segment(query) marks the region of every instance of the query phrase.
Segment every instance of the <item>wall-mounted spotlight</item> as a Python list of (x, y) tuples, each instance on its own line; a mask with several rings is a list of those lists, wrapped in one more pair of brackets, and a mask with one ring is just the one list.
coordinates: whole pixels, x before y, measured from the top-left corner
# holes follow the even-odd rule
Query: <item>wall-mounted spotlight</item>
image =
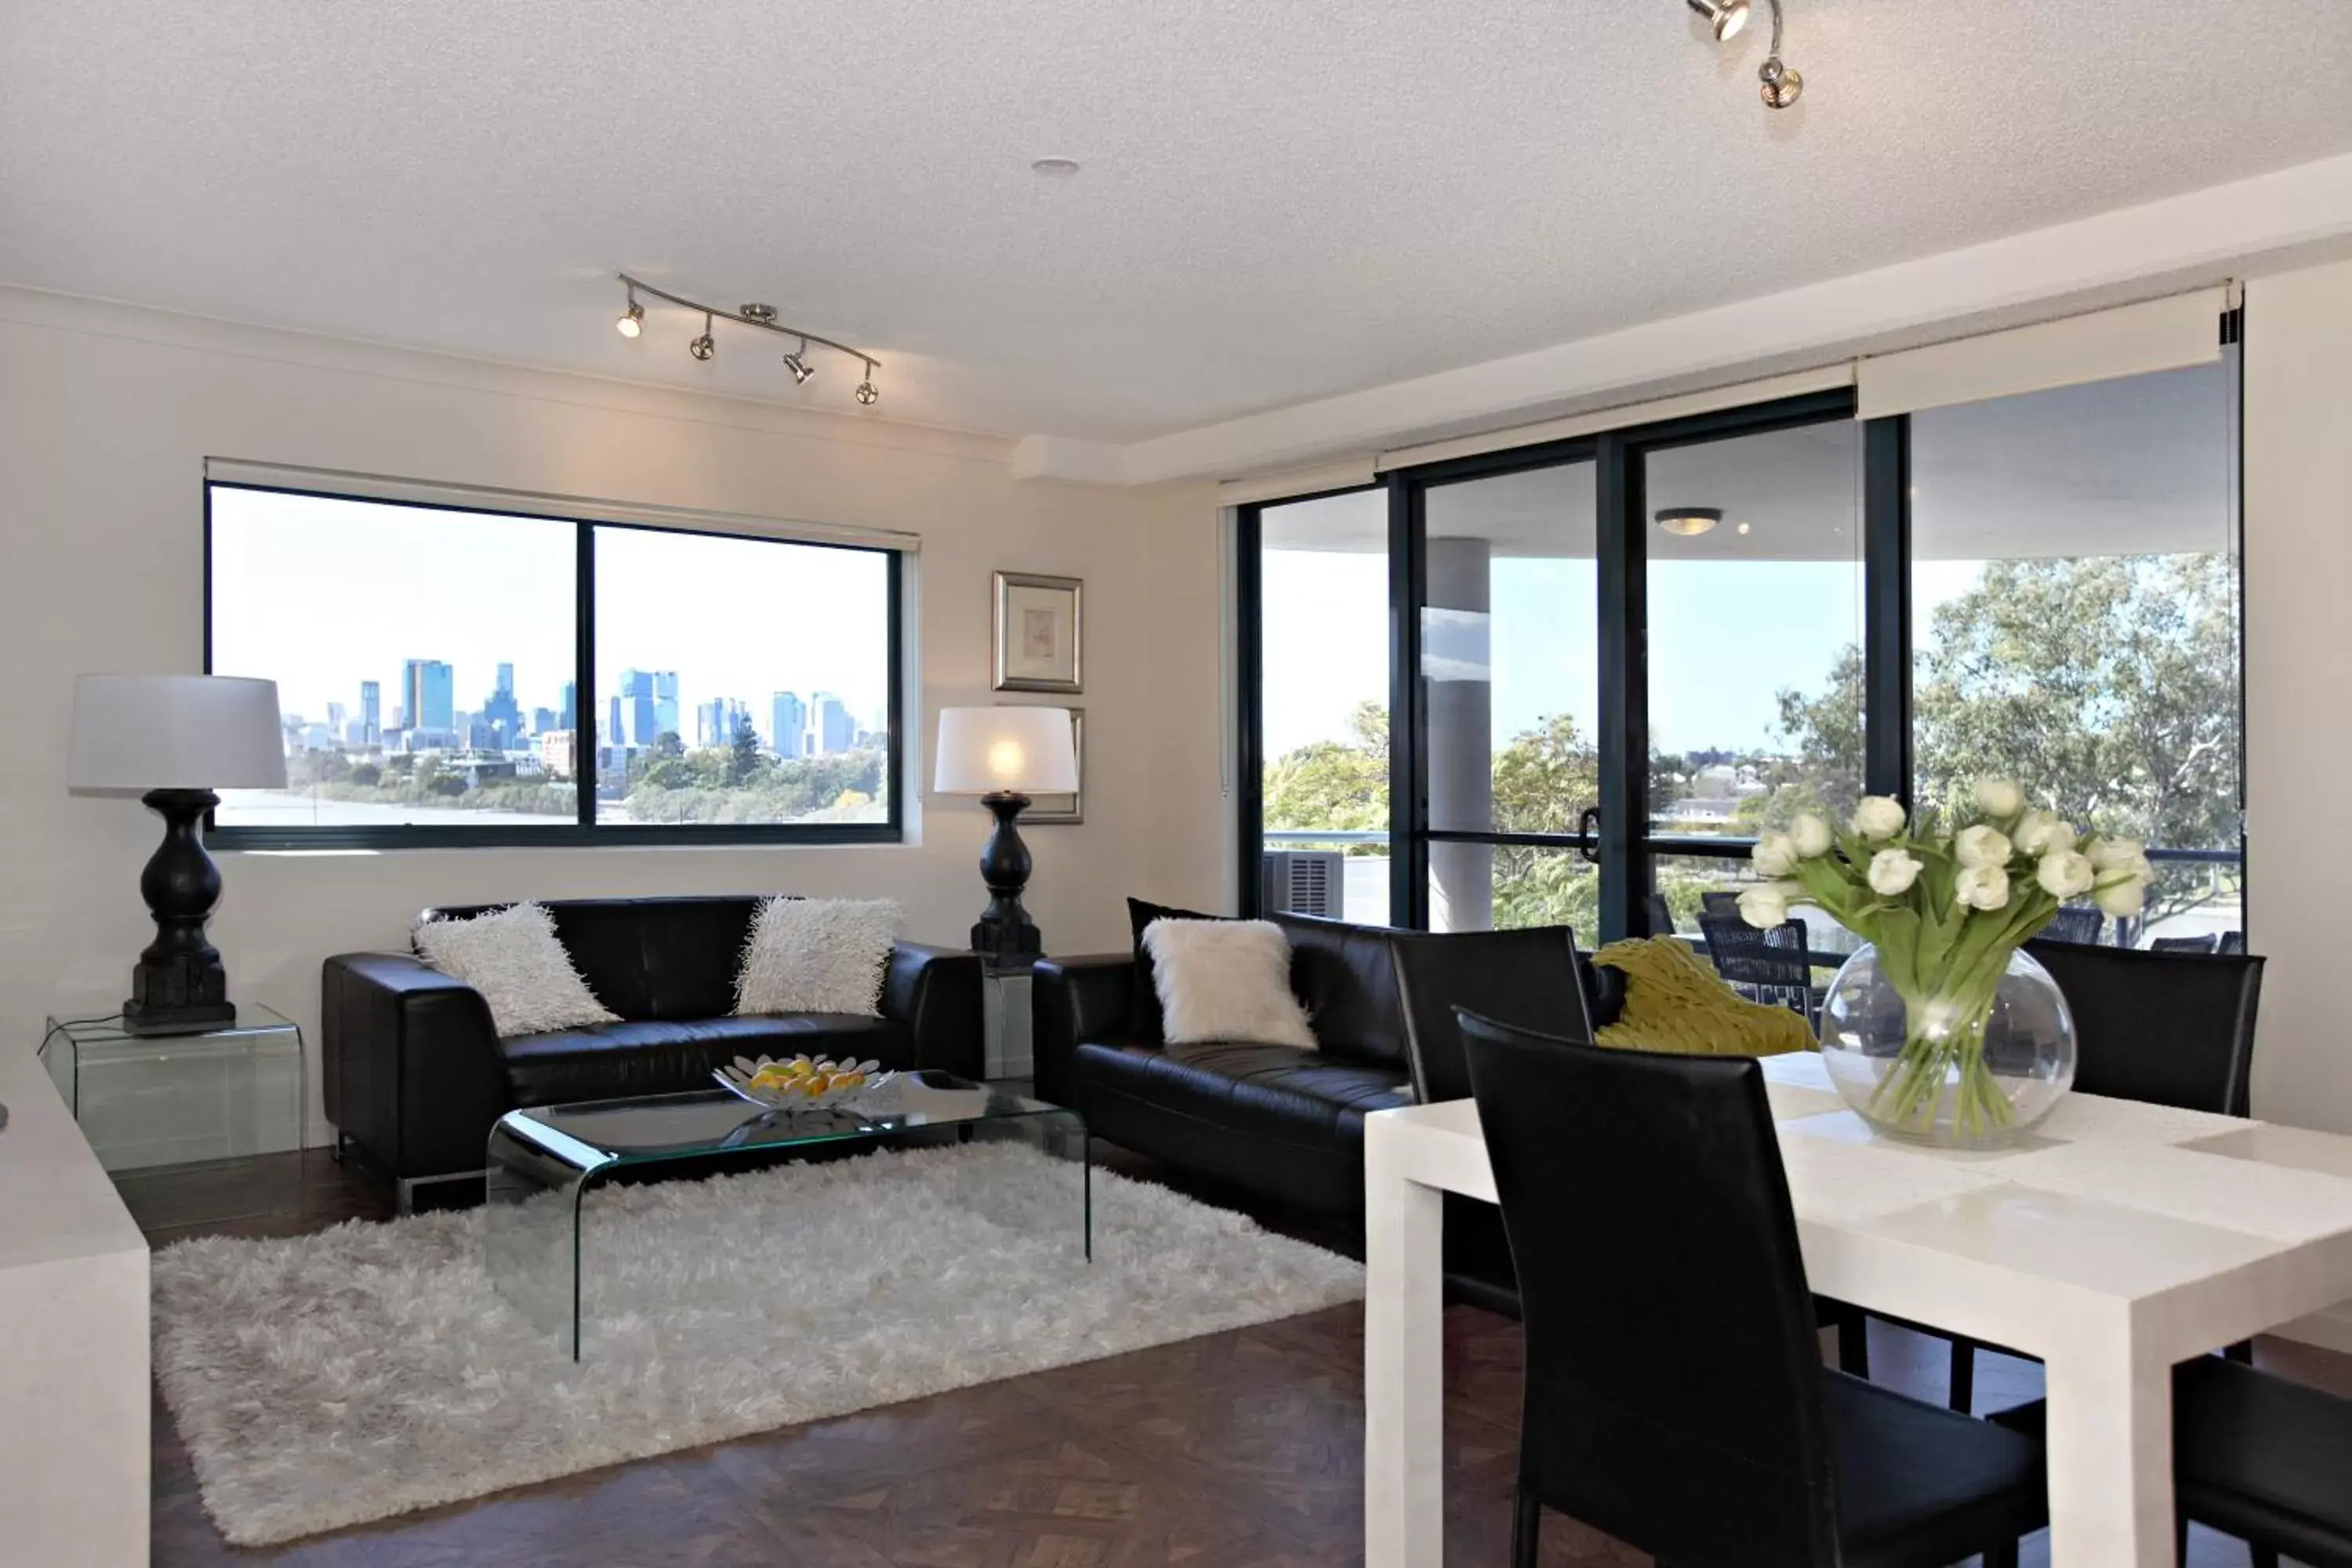
[(1720, 509), (1698, 507), (1670, 507), (1655, 512), (1655, 522), (1664, 531), (1680, 537), (1694, 537), (1709, 532), (1721, 523), (1725, 514)]
[(1691, 9), (1707, 20), (1717, 41), (1727, 41), (1744, 29), (1750, 18), (1750, 0), (1687, 0)]
[(626, 288), (626, 307), (615, 325), (625, 336), (635, 339), (643, 331), (645, 314), (640, 294), (704, 315), (703, 331), (688, 342), (688, 353), (700, 363), (716, 357), (715, 324), (719, 320), (796, 339), (796, 347), (781, 357), (796, 385), (803, 385), (817, 374), (811, 359), (813, 346), (829, 349), (859, 362), (865, 374), (852, 393), (857, 405), (871, 407), (880, 396), (875, 380), (880, 363), (868, 353), (840, 342), (781, 322), (775, 307), (762, 303), (745, 303), (728, 312), (655, 286), (624, 273), (617, 276)]
[[(1800, 100), (1804, 86), (1802, 76), (1781, 59), (1784, 20), (1782, 0), (1768, 0), (1771, 15), (1771, 37), (1768, 56), (1759, 69), (1759, 93), (1767, 107), (1778, 110), (1789, 108)], [(1686, 0), (1691, 8), (1707, 20), (1717, 41), (1727, 41), (1744, 29), (1749, 16), (1750, 0)]]

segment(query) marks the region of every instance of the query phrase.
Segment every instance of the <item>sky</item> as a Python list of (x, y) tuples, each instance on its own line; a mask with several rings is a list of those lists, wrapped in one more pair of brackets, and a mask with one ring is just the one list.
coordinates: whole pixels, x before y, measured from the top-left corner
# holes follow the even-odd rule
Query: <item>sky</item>
[[(1861, 574), (1852, 562), (1653, 561), (1649, 567), (1652, 738), (1662, 752), (1774, 747), (1778, 691), (1789, 686), (1811, 694), (1824, 687), (1837, 657), (1861, 635)], [(1383, 553), (1269, 550), (1263, 563), (1264, 745), (1269, 758), (1318, 740), (1345, 739), (1347, 715), (1361, 701), (1387, 704), (1387, 559)], [(1591, 558), (1497, 558), (1490, 580), (1493, 739), (1497, 750), (1549, 715), (1566, 711), (1588, 738), (1597, 734), (1598, 652), (1596, 568)], [(1916, 562), (1914, 604), (1916, 625), (1928, 626), (1934, 608), (1964, 592), (1979, 578), (1982, 562)]]
[[(383, 723), (391, 725), (406, 658), (437, 658), (454, 666), (455, 708), (478, 712), (495, 686), (497, 663), (512, 662), (520, 707), (561, 709), (562, 683), (572, 679), (575, 527), (567, 522), (215, 487), (212, 496), (213, 671), (276, 679), (284, 712), (323, 722), (331, 700), (359, 716), (361, 680), (381, 682)], [(722, 695), (749, 702), (756, 729), (767, 738), (771, 692), (832, 690), (862, 725), (871, 725), (887, 704), (887, 560), (877, 552), (603, 526), (596, 531), (598, 689), (609, 697), (623, 668), (678, 671), (682, 738), (694, 742), (693, 705)]]

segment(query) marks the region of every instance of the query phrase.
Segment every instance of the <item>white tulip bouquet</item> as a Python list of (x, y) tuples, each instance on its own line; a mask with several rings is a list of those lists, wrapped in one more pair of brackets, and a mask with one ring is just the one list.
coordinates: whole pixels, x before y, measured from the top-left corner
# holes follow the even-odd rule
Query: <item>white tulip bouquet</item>
[(2013, 952), (2051, 921), (2062, 903), (2088, 894), (2109, 916), (2137, 916), (2154, 872), (2140, 842), (2084, 833), (2052, 813), (2028, 808), (2021, 785), (2004, 778), (1977, 783), (1972, 820), (1949, 827), (1927, 812), (1914, 825), (1900, 802), (1882, 795), (1863, 798), (1842, 832), (1818, 814), (1801, 814), (1785, 832), (1765, 833), (1753, 850), (1753, 865), (1770, 880), (1740, 894), (1740, 912), (1749, 925), (1770, 928), (1785, 921), (1793, 903), (1816, 905), (1874, 947), (1881, 971), (1906, 1008), (1904, 1048), (1873, 1096), (1872, 1111), (1894, 1126), (1934, 1121), (1942, 1090), (1957, 1071), (1956, 1124), (1979, 1137), (2006, 1126), (2011, 1110), (1983, 1059), (1986, 1024)]

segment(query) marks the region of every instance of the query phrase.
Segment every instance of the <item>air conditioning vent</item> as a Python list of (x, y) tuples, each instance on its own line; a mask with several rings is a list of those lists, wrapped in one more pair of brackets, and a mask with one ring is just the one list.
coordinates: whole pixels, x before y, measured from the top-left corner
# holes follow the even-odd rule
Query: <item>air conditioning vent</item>
[(1266, 913), (1287, 913), (1338, 919), (1343, 913), (1344, 857), (1339, 851), (1266, 851), (1263, 857), (1262, 907)]

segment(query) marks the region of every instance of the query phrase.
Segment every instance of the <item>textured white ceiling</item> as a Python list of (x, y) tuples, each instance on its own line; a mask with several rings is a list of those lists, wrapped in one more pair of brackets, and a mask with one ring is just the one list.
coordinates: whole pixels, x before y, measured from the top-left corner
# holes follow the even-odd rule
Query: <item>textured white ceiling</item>
[[(2352, 34), (2344, 0), (2150, 5), (2145, 0), (1791, 0), (1788, 55), (1809, 82), (1800, 109), (1769, 117), (1753, 89), (1762, 29), (1718, 48), (1675, 0), (1003, 0), (961, 5), (916, 1), (344, 0), (8, 0), (0, 13), (0, 280), (297, 328), (850, 410), (845, 362), (794, 392), (767, 342), (729, 333), (710, 365), (687, 357), (688, 319), (659, 310), (635, 345), (612, 331), (621, 268), (726, 304), (754, 298), (886, 359), (878, 416), (979, 429), (1129, 439), (1483, 360), (2062, 221), (2352, 149)], [(1041, 181), (1027, 164), (1050, 153), (1085, 163), (1076, 181)]]

